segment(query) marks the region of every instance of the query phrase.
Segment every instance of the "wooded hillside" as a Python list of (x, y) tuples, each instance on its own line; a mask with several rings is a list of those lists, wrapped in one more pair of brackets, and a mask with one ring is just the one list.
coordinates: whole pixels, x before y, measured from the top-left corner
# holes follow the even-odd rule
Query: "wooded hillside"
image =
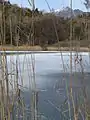
[[(3, 4), (0, 4), (0, 44), (7, 45), (5, 44), (11, 45), (9, 44), (16, 45), (26, 45), (24, 44), (33, 45), (39, 45), (43, 47), (45, 45), (51, 45), (56, 43), (60, 41), (64, 41), (69, 40), (70, 30), (70, 26), (71, 20), (62, 18), (59, 16), (55, 16), (55, 14), (49, 13), (44, 13), (40, 11), (39, 12), (37, 8), (33, 11), (27, 8), (21, 8), (16, 5), (6, 4), (6, 2), (3, 6)], [(73, 19), (73, 40), (85, 40), (87, 37), (87, 28), (86, 21), (87, 23), (87, 18), (86, 14), (83, 14), (83, 16), (78, 16), (78, 17)], [(88, 16), (88, 21), (90, 18), (88, 14)], [(34, 43), (33, 41), (34, 39)], [(88, 28), (89, 30), (89, 27)]]

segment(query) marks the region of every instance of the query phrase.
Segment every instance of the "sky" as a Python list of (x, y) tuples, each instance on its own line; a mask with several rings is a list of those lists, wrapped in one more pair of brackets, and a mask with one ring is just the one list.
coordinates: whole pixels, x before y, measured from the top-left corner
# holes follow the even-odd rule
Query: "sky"
[[(62, 9), (63, 7), (70, 6), (70, 0), (47, 0), (52, 10), (53, 7), (55, 10), (58, 9)], [(35, 6), (41, 10), (49, 11), (49, 9), (45, 1), (46, 0), (35, 0)], [(81, 10), (86, 11), (86, 9), (83, 3), (84, 3), (84, 0), (73, 0), (73, 9), (78, 9), (79, 8)], [(10, 0), (10, 2), (14, 4), (18, 4), (20, 6), (26, 7), (30, 7), (28, 3), (28, 0)]]

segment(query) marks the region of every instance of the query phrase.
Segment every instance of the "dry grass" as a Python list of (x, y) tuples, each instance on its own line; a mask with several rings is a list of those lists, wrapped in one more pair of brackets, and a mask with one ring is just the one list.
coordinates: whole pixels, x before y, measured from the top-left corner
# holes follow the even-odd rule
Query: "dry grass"
[(0, 51), (4, 51), (2, 50), (9, 51), (41, 51), (42, 50), (40, 46), (17, 46), (19, 47), (13, 46), (0, 46)]
[[(21, 46), (17, 47), (13, 46), (15, 47), (9, 46), (0, 46), (0, 51), (42, 51), (42, 48), (39, 46)], [(70, 48), (65, 46), (61, 47), (60, 48), (59, 50), (58, 47), (54, 46), (49, 46), (48, 48), (47, 46), (47, 51), (60, 51), (58, 50), (65, 51), (70, 51)], [(73, 46), (72, 51), (77, 51), (77, 50), (82, 52), (86, 52), (90, 51), (90, 49), (87, 47), (82, 47), (78, 48), (74, 47)]]

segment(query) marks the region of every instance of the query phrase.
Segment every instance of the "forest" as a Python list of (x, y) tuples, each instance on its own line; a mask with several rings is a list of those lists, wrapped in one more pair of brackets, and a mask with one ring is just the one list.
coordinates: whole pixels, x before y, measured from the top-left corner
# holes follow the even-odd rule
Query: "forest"
[[(43, 13), (43, 11), (39, 11), (37, 7), (35, 10), (32, 10), (28, 8), (22, 8), (18, 6), (15, 4), (13, 5), (9, 3), (5, 3), (5, 4), (0, 3), (0, 44), (3, 45), (14, 45), (12, 46), (20, 45), (18, 46), (27, 45), (31, 45), (29, 46), (36, 45), (40, 45), (41, 47), (51, 45), (57, 44), (59, 42), (67, 42), (66, 44), (68, 43), (70, 36), (70, 29), (71, 19), (69, 18), (65, 19), (55, 15), (55, 14), (51, 12), (49, 13)], [(90, 13), (83, 13), (83, 15), (72, 18), (72, 29), (73, 33), (72, 38), (73, 42), (78, 41), (86, 43), (87, 37), (88, 35), (89, 37), (89, 32), (87, 32), (87, 29), (89, 29), (89, 25), (87, 28), (87, 23), (89, 23), (90, 15)]]

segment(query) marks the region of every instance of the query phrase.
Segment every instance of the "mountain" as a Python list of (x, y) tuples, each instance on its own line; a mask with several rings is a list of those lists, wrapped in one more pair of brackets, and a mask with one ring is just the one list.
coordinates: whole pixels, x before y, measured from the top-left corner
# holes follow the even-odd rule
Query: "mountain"
[(74, 13), (76, 16), (84, 14), (83, 13), (83, 11), (79, 10), (80, 9), (76, 9), (75, 8)]
[[(72, 16), (72, 17), (76, 17), (76, 16), (84, 14), (82, 13), (84, 12), (78, 9), (76, 9), (74, 10), (68, 7), (65, 7), (67, 8), (63, 8), (62, 10), (56, 9), (58, 10), (54, 10), (54, 13), (59, 16), (66, 18), (70, 18)], [(71, 11), (72, 11), (72, 15), (71, 15)]]

